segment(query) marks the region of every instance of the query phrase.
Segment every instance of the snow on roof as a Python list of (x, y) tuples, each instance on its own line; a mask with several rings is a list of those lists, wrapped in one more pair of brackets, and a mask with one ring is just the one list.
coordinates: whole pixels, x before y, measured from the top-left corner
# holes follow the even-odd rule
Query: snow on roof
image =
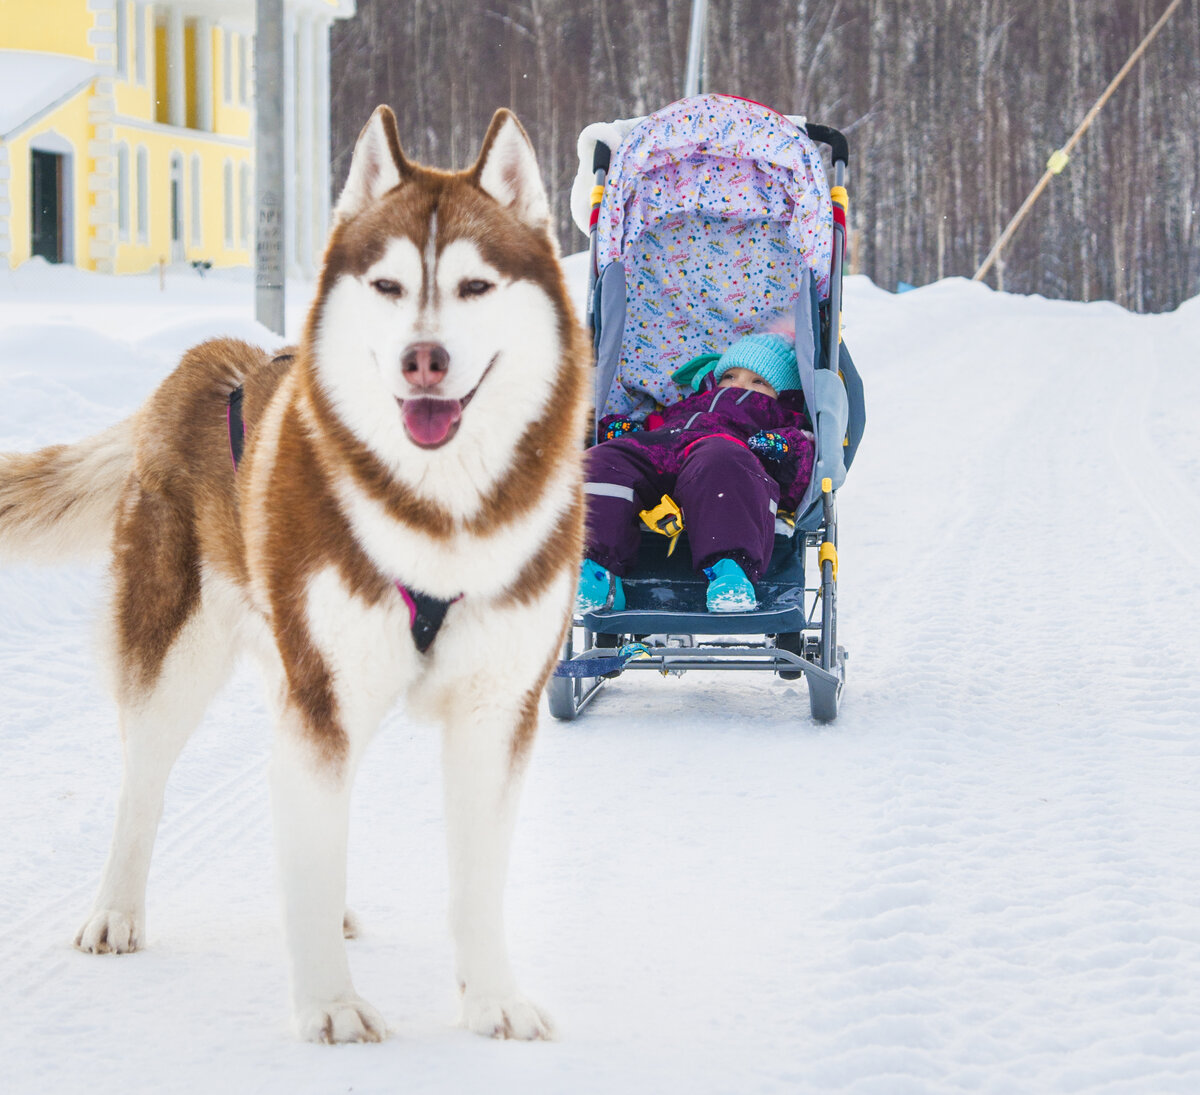
[(76, 57), (36, 51), (0, 50), (0, 139), (6, 139), (47, 110), (69, 97), (88, 83), (102, 68), (95, 63)]

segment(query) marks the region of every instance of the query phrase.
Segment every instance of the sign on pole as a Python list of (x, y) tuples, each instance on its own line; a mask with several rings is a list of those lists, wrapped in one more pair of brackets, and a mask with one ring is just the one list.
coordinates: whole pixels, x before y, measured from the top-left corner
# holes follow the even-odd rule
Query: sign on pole
[(255, 250), (256, 272), (256, 319), (276, 334), (284, 335), (285, 271), (284, 129), (283, 0), (256, 0), (255, 70), (256, 140), (255, 182), (256, 218)]

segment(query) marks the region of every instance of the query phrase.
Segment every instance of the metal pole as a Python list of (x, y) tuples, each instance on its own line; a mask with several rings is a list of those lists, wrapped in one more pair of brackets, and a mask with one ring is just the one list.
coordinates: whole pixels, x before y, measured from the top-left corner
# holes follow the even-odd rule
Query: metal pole
[[(843, 269), (846, 246), (845, 229), (835, 222), (833, 236), (833, 244), (829, 298), (829, 344), (827, 356), (827, 368), (837, 373), (839, 369), (842, 321)], [(835, 187), (844, 187), (846, 165), (837, 159), (834, 164)]]
[(684, 93), (684, 97), (691, 97), (699, 94), (701, 90), (702, 64), (703, 60), (707, 7), (707, 0), (693, 0)]
[(1179, 6), (1182, 0), (1173, 0), (1169, 5), (1093, 106), (1087, 113), (1066, 144), (1051, 155), (1045, 171), (1031, 192), (1014, 215), (973, 277), (973, 281), (982, 281), (1032, 206), (1054, 176), (1060, 173), (1068, 162), (1069, 155), (1118, 86), (1144, 53), (1154, 38)]
[(286, 211), (284, 199), (284, 47), (283, 0), (256, 0), (255, 72), (256, 146), (255, 194), (256, 200), (256, 319), (276, 334), (283, 335), (285, 303), (284, 270), (285, 265), (284, 230)]

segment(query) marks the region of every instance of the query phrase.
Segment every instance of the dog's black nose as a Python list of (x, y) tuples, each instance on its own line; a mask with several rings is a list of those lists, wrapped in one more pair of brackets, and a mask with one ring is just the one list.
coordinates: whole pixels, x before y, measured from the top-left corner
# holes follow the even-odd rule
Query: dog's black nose
[(419, 342), (411, 344), (402, 354), (402, 370), (405, 378), (413, 387), (425, 389), (432, 388), (440, 384), (447, 374), (450, 362), (449, 353), (441, 344), (433, 342)]

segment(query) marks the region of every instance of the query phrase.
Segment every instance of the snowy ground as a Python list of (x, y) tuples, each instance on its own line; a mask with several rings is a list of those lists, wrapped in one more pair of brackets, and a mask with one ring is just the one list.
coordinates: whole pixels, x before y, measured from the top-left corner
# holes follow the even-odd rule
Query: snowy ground
[[(330, 1048), (299, 1044), (290, 1033), (264, 782), (270, 737), (253, 672), (236, 677), (175, 769), (149, 886), (149, 948), (129, 958), (89, 958), (70, 948), (106, 854), (120, 768), (113, 712), (90, 648), (104, 583), (100, 568), (0, 571), (0, 1090), (7, 1092), (813, 1092), (1195, 1092), (1200, 1090), (1200, 387), (1200, 299), (1164, 316), (1002, 295), (957, 279), (896, 297), (852, 278), (845, 333), (867, 385), (869, 429), (841, 499), (840, 637), (852, 654), (842, 717), (828, 728), (810, 722), (804, 685), (756, 675), (633, 676), (613, 682), (575, 725), (544, 720), (518, 829), (509, 897), (510, 936), (526, 990), (554, 1013), (562, 1032), (557, 1044), (491, 1043), (457, 1030), (447, 934), (437, 746), (429, 729), (393, 715), (364, 765), (353, 812), (350, 898), (366, 929), (350, 951), (358, 986), (393, 1024), (384, 1045)], [(220, 332), (272, 341), (248, 319), (246, 278), (111, 279), (34, 266), (0, 276), (0, 451), (83, 437), (130, 411), (186, 345)], [(292, 287), (292, 327), (299, 326), (304, 287)]]

